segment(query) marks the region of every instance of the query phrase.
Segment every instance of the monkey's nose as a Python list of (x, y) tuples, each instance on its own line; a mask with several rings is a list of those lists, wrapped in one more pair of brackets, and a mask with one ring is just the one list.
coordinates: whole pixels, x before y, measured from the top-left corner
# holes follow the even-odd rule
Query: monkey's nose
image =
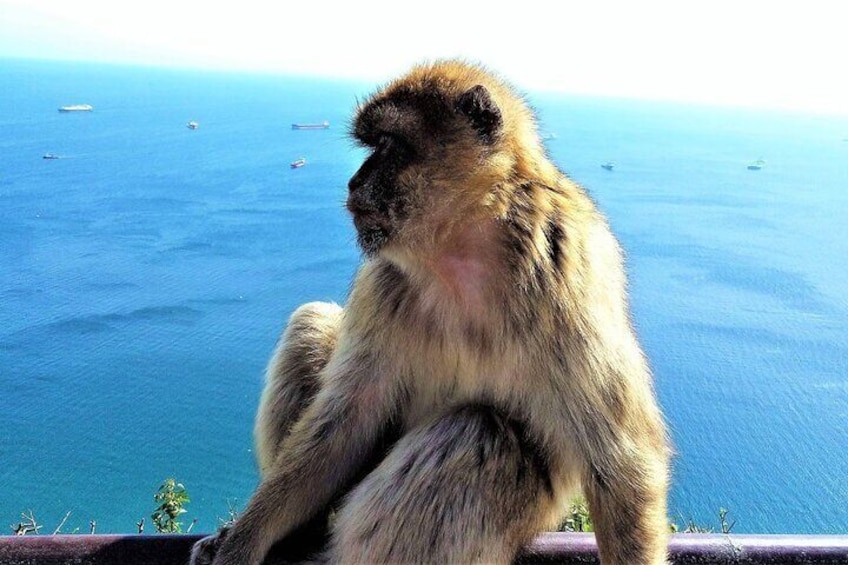
[(369, 196), (368, 191), (364, 189), (361, 185), (357, 185), (351, 182), (348, 187), (350, 191), (347, 196), (347, 208), (352, 214), (359, 215), (366, 214), (373, 211), (374, 207)]
[(367, 214), (370, 212), (370, 206), (368, 206), (367, 199), (363, 198), (359, 192), (355, 192), (355, 189), (352, 189), (346, 201), (346, 209), (355, 216), (359, 216)]
[(360, 174), (358, 170), (350, 179), (348, 183), (348, 190), (352, 193), (361, 188), (364, 183)]

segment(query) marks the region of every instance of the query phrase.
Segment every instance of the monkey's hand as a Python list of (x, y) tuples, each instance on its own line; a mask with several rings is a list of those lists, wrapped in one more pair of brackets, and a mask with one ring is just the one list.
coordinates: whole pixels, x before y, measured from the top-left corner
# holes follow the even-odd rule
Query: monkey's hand
[(213, 564), (216, 555), (221, 545), (226, 538), (229, 532), (229, 527), (224, 527), (215, 534), (203, 538), (193, 545), (190, 558), (189, 565), (209, 565)]

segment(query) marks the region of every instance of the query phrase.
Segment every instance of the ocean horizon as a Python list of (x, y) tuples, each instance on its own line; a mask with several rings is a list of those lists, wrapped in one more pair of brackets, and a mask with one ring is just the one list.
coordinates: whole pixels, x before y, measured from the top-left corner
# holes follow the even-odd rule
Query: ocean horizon
[[(299, 304), (316, 300), (344, 303), (360, 258), (352, 225), (343, 207), (347, 182), (366, 154), (346, 137), (353, 107), (378, 85), (267, 74), (0, 59), (4, 99), (0, 116), (0, 524), (16, 524), (31, 509), (48, 534), (70, 512), (63, 531), (87, 532), (93, 519), (99, 533), (133, 532), (143, 517), (150, 533), (155, 490), (169, 476), (184, 484), (191, 498), (184, 523), (197, 519), (193, 532), (208, 532), (246, 503), (258, 480), (252, 449), (252, 428), (265, 366), (289, 315)], [(551, 159), (596, 200), (625, 249), (634, 323), (651, 364), (675, 449), (669, 517), (683, 527), (688, 520), (718, 529), (718, 509), (728, 508), (737, 533), (848, 533), (848, 191), (848, 117), (528, 92)], [(295, 131), (290, 124), (328, 120), (329, 130)], [(59, 106), (91, 103), (93, 112), (59, 113)], [(292, 170), (289, 163), (303, 156), (307, 166)], [(766, 161), (761, 171), (747, 169), (758, 158)]]

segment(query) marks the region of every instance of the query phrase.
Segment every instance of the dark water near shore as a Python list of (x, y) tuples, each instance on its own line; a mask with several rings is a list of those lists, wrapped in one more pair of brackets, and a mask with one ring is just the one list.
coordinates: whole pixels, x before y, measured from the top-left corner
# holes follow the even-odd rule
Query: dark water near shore
[[(71, 510), (65, 531), (86, 530), (92, 518), (101, 532), (128, 532), (155, 507), (151, 496), (164, 477), (176, 476), (191, 492), (188, 518), (198, 517), (197, 530), (212, 530), (231, 504), (242, 506), (256, 485), (250, 433), (265, 362), (290, 311), (310, 299), (343, 301), (358, 260), (352, 229), (342, 207), (346, 182), (364, 155), (344, 138), (345, 123), (355, 103), (371, 86), (279, 77), (0, 60), (0, 440), (0, 524), (14, 523), (30, 508), (49, 531)], [(847, 533), (848, 529), (848, 155), (848, 119), (531, 94), (553, 159), (589, 191), (608, 215), (627, 252), (635, 321), (655, 371), (658, 392), (672, 430), (677, 453), (670, 510), (679, 523), (690, 517), (713, 524), (719, 507), (729, 508), (740, 532)], [(291, 122), (326, 120), (333, 126), (327, 131), (291, 131)], [(92, 103), (93, 113), (59, 114), (58, 105)], [(762, 171), (746, 171), (747, 163), (761, 157), (768, 161)], [(303, 155), (308, 166), (290, 171), (288, 163)], [(599, 167), (607, 159), (617, 162), (612, 173)], [(201, 123), (196, 132), (184, 127), (189, 119)], [(48, 151), (64, 158), (42, 160)]]

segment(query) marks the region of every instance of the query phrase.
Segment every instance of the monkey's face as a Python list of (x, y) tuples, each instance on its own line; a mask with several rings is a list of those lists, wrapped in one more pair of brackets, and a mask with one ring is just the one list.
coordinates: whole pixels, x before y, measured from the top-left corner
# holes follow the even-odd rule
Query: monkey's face
[(412, 191), (401, 185), (401, 174), (417, 159), (416, 150), (404, 137), (398, 134), (382, 131), (377, 133), (365, 144), (371, 148), (372, 153), (349, 181), (349, 194), (346, 205), (352, 215), (360, 246), (367, 255), (374, 255), (396, 236), (408, 216)]
[(374, 255), (390, 247), (401, 247), (416, 250), (435, 238), (452, 221), (482, 200), (482, 194), (476, 194), (469, 177), (483, 165), (481, 155), (491, 152), (501, 128), (501, 116), (485, 88), (479, 85), (453, 96), (436, 88), (417, 88), (401, 85), (378, 95), (360, 109), (354, 121), (352, 134), (359, 143), (372, 151), (361, 167), (350, 180), (347, 207), (352, 214), (360, 246), (367, 255)]

